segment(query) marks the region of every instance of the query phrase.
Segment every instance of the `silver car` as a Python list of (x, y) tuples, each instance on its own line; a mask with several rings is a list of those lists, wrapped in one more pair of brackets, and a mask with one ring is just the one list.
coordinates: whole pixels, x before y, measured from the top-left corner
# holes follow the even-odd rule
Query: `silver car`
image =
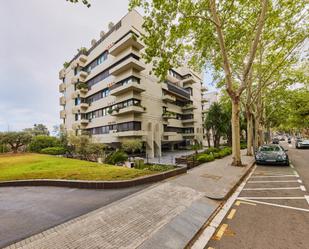
[(265, 164), (284, 165), (289, 166), (289, 159), (285, 149), (279, 145), (275, 144), (268, 144), (270, 145), (266, 145), (260, 146), (255, 155), (255, 160), (257, 165), (261, 164)]

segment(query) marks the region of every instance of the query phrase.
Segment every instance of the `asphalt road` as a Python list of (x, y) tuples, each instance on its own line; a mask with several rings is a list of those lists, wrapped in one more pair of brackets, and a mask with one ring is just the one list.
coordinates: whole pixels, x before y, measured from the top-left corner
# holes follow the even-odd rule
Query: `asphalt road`
[(149, 185), (144, 185), (130, 188), (113, 190), (98, 190), (76, 189), (53, 187), (0, 187), (0, 248), (1, 248), (35, 234), (74, 218), (94, 210), (111, 203), (124, 197), (132, 194), (144, 188)]
[(289, 157), (291, 161), (291, 167), (283, 166), (257, 166), (241, 192), (212, 238), (205, 247), (207, 249), (258, 249), (264, 248), (271, 249), (305, 249), (309, 248), (309, 161), (309, 150), (297, 150), (286, 143), (282, 143), (283, 146), (289, 149)]

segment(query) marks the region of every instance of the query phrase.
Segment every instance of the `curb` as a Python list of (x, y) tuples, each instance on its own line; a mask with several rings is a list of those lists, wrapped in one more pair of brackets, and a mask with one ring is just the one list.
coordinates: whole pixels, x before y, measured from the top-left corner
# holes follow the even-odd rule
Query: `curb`
[(132, 187), (144, 184), (152, 183), (161, 181), (165, 179), (179, 175), (187, 172), (187, 167), (177, 167), (179, 168), (165, 172), (154, 174), (155, 175), (146, 176), (130, 180), (116, 181), (96, 181), (74, 180), (68, 180), (46, 179), (34, 179), (26, 180), (8, 181), (4, 181), (0, 182), (0, 187), (35, 186), (43, 186), (66, 187), (72, 188), (91, 189), (115, 189)]
[(230, 190), (224, 197), (225, 198), (219, 199), (211, 198), (207, 197), (207, 198), (220, 201), (221, 200), (222, 201), (205, 222), (204, 224), (198, 231), (191, 239), (184, 248), (186, 249), (190, 249), (192, 246), (198, 239), (203, 232), (208, 226), (214, 218), (219, 212), (224, 205), (227, 200), (239, 186), (250, 173), (252, 171), (254, 164), (255, 166), (255, 161), (253, 161), (246, 171), (239, 179)]

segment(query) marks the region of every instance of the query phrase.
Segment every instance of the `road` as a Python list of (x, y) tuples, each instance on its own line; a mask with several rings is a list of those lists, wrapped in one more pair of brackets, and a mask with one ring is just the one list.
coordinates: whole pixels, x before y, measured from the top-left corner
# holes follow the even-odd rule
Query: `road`
[(291, 163), (291, 167), (269, 166), (257, 166), (243, 188), (238, 197), (228, 212), (212, 238), (205, 247), (207, 249), (257, 249), (265, 248), (270, 249), (304, 249), (309, 248), (309, 192), (309, 150), (296, 150), (294, 147), (283, 142), (282, 145), (290, 150), (288, 152)]
[(130, 188), (111, 190), (97, 190), (77, 189), (54, 187), (0, 187), (0, 248), (4, 247), (11, 244), (55, 226), (69, 220), (94, 210), (111, 203), (124, 197), (132, 194), (150, 185), (143, 185)]

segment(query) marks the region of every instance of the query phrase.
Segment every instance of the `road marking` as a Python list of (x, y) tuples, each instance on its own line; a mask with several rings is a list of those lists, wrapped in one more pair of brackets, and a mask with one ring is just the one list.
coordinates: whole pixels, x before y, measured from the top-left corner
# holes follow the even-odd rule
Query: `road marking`
[(304, 185), (301, 185), (300, 188), (302, 191), (306, 191), (306, 189)]
[(227, 217), (227, 219), (232, 219), (234, 216), (236, 212), (236, 209), (232, 209)]
[(298, 179), (297, 181), (300, 183), (302, 183), (302, 180)]
[(294, 170), (294, 172), (295, 176), (299, 177), (298, 173)]
[[(301, 188), (302, 186), (299, 187), (286, 187), (270, 188), (244, 188), (243, 191), (247, 191), (254, 190), (252, 191), (259, 190), (287, 190), (300, 189), (302, 190), (302, 188)], [(303, 191), (305, 191), (304, 189)]]
[(309, 195), (305, 195), (305, 198), (309, 206)]
[(208, 249), (215, 249), (212, 247), (208, 247)]
[(254, 205), (256, 205), (249, 202), (241, 201), (236, 201), (235, 205), (238, 206), (241, 204)]
[(294, 165), (290, 164), (290, 167), (294, 169)]
[[(272, 203), (265, 202), (253, 200), (248, 200), (246, 201), (250, 201), (254, 203), (266, 205), (272, 206), (285, 208), (290, 209), (301, 211), (309, 212), (309, 209), (306, 209), (294, 207), (283, 205)], [(309, 204), (309, 197), (308, 195), (308, 200), (307, 200)]]
[(248, 180), (256, 169), (255, 165), (253, 169), (246, 178), (239, 186), (236, 190), (226, 202), (223, 206), (223, 207), (213, 219), (210, 223), (194, 243), (191, 248), (192, 249), (197, 249), (204, 248), (207, 244), (216, 231), (217, 228), (220, 224), (226, 215), (227, 213), (234, 203)]
[(222, 224), (218, 231), (214, 237), (214, 240), (220, 240), (222, 237), (224, 233), (228, 226), (228, 224)]
[(237, 199), (244, 200), (246, 200), (244, 201), (252, 199), (253, 200), (258, 199), (273, 200), (288, 200), (301, 199), (305, 199), (305, 197), (287, 197), (284, 196), (280, 197), (242, 197)]
[(281, 180), (273, 181), (269, 181), (265, 180), (267, 181), (248, 181), (248, 183), (272, 183), (287, 182), (297, 182), (301, 183), (300, 181), (302, 180)]
[(253, 176), (250, 178), (259, 178), (274, 177), (298, 177), (300, 176), (294, 175), (266, 175), (262, 176), (264, 175), (260, 175), (258, 176)]

